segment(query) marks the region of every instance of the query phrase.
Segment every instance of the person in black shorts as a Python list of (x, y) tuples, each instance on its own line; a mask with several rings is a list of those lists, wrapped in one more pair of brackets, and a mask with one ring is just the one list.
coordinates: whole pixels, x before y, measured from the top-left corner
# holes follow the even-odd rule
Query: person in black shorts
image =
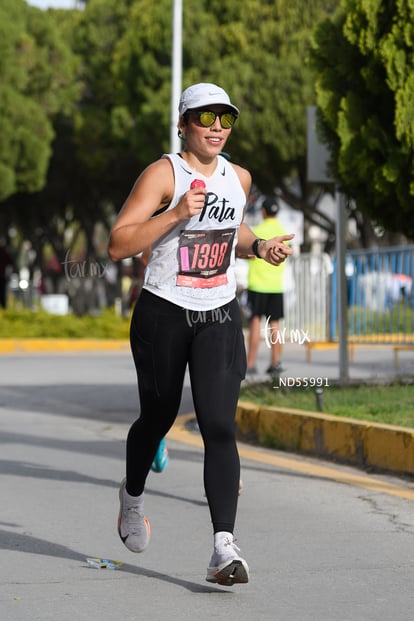
[[(280, 361), (281, 347), (281, 340), (278, 335), (279, 327), (279, 321), (284, 318), (283, 295), (284, 263), (277, 267), (271, 267), (268, 263), (252, 258), (249, 262), (248, 287), (249, 335), (247, 362), (247, 377), (257, 374), (256, 360), (262, 335), (262, 329), (268, 333), (267, 341), (270, 345), (270, 365), (265, 371), (272, 376), (279, 374), (284, 370)], [(285, 230), (276, 216), (279, 210), (277, 199), (273, 196), (268, 196), (263, 202), (261, 208), (263, 219), (261, 223), (252, 230), (260, 238), (268, 238), (285, 234)], [(263, 318), (265, 322), (263, 326)]]

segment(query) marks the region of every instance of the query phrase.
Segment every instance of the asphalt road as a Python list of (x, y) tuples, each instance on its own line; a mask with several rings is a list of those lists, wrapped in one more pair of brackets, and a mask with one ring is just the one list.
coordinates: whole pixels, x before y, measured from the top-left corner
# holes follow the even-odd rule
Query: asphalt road
[[(129, 353), (98, 352), (79, 355), (73, 354), (60, 354), (53, 356), (45, 354), (21, 355), (0, 357), (1, 379), (0, 405), (19, 410), (28, 407), (33, 411), (86, 418), (101, 421), (121, 423), (131, 423), (139, 414), (139, 403), (135, 372)], [(180, 411), (184, 413), (192, 411), (193, 405), (190, 388), (186, 382)]]
[[(211, 552), (210, 518), (202, 487), (202, 450), (197, 432), (174, 431), (168, 439), (171, 461), (164, 474), (150, 474), (147, 487), (146, 511), (152, 526), (152, 543), (143, 555), (134, 555), (123, 547), (116, 532), (118, 484), (124, 473), (124, 443), (128, 426), (138, 412), (134, 370), (128, 353), (13, 355), (0, 357), (0, 550), (0, 619), (7, 621), (97, 621), (103, 619), (170, 621), (238, 619), (257, 621), (412, 621), (414, 606), (413, 576), (414, 564), (414, 502), (400, 496), (414, 484), (397, 478), (370, 475), (351, 469), (297, 456), (240, 445), (244, 488), (240, 497), (236, 537), (251, 570), (251, 583), (228, 588), (205, 583), (205, 571)], [(119, 570), (95, 569), (87, 565), (86, 557), (108, 558), (124, 563)], [(192, 399), (186, 384), (181, 413), (192, 412)], [(359, 479), (358, 485), (343, 482), (345, 474)], [(393, 486), (394, 494), (387, 493), (386, 484)]]

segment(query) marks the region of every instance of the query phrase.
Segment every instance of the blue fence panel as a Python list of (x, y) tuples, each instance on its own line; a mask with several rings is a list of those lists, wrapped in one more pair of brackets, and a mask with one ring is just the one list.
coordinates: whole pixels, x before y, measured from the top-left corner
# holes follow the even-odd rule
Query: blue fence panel
[[(348, 331), (349, 339), (359, 342), (396, 343), (414, 343), (414, 289), (413, 285), (414, 267), (414, 245), (365, 250), (347, 251), (345, 268), (347, 280), (348, 310)], [(334, 259), (331, 283), (331, 306), (329, 335), (331, 340), (337, 340), (337, 265)]]

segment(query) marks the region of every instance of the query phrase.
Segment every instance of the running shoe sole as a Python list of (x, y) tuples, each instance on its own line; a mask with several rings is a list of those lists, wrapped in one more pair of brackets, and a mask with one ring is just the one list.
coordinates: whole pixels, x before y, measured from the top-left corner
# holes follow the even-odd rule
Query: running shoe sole
[(208, 568), (206, 580), (209, 582), (219, 584), (223, 586), (231, 586), (235, 584), (244, 584), (249, 582), (249, 570), (246, 562), (242, 560), (232, 560), (234, 561), (227, 562), (216, 568)]

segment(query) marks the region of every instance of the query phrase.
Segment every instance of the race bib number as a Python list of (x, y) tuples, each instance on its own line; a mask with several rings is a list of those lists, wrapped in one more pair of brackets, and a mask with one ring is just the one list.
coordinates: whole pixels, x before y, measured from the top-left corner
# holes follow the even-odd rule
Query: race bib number
[(227, 271), (230, 264), (231, 253), (236, 229), (225, 229), (223, 230), (187, 230), (181, 232), (179, 240), (179, 271), (177, 277), (177, 285), (198, 288), (210, 288), (228, 284)]

